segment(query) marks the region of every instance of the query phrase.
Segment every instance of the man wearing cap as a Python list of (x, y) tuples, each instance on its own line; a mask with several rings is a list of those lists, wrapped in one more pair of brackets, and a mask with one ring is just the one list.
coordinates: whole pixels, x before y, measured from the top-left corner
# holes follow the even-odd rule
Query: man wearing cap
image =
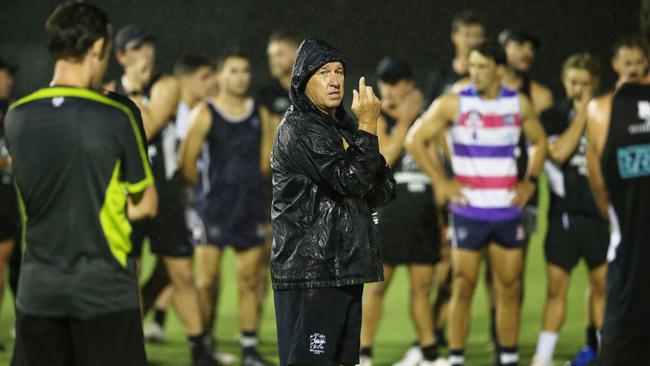
[(508, 67), (502, 81), (503, 85), (511, 89), (517, 90), (528, 97), (531, 101), (533, 108), (538, 114), (552, 105), (553, 99), (551, 91), (545, 86), (532, 79), (530, 75), (531, 67), (535, 57), (535, 52), (541, 45), (539, 40), (534, 36), (526, 31), (506, 29), (499, 34), (499, 43), (503, 46), (506, 53)]
[(373, 210), (391, 200), (394, 194), (394, 182), (392, 174), (379, 150), (376, 124), (380, 113), (380, 101), (361, 77), (358, 89), (353, 91), (352, 110), (358, 119), (358, 124), (347, 115), (341, 103), (344, 93), (345, 61), (341, 52), (322, 40), (308, 39), (299, 46), (292, 74), (290, 95), (291, 105), (279, 127), (274, 140), (271, 162), (274, 181), (272, 211), (274, 238), (271, 260), (271, 272), (275, 298), (279, 356), (281, 365), (345, 364), (352, 365), (359, 363), (359, 337), (361, 322), (361, 300), (364, 283), (382, 281), (383, 274), (372, 216)]
[[(134, 223), (133, 243), (141, 249), (145, 237), (149, 238), (152, 252), (160, 257), (170, 278), (173, 288), (173, 302), (187, 334), (193, 365), (216, 365), (216, 361), (204, 339), (208, 337), (208, 332), (202, 324), (198, 293), (193, 279), (192, 266), (193, 247), (185, 220), (183, 200), (184, 186), (176, 169), (177, 156), (176, 151), (177, 142), (174, 117), (180, 100), (178, 80), (174, 76), (165, 75), (155, 80), (153, 76), (155, 57), (154, 37), (131, 24), (119, 29), (115, 36), (116, 58), (124, 69), (124, 75), (111, 85), (116, 92), (131, 97), (142, 111), (143, 123), (148, 144), (147, 150), (160, 199), (160, 212), (155, 218)], [(143, 309), (145, 314), (162, 288), (158, 287), (157, 291), (147, 291), (146, 284), (143, 293)], [(164, 275), (164, 271), (154, 271), (154, 275)], [(136, 250), (132, 254), (137, 257), (141, 254)]]

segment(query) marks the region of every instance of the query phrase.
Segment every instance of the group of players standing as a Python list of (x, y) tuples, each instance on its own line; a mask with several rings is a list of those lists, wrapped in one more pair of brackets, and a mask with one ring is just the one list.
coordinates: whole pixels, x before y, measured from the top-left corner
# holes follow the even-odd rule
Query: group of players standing
[[(372, 365), (373, 345), (382, 311), (383, 299), (397, 265), (407, 265), (410, 282), (410, 311), (418, 339), (397, 364), (403, 366), (439, 363), (438, 346), (448, 343), (450, 365), (462, 365), (470, 318), (469, 310), (482, 259), (487, 257), (493, 340), (499, 365), (516, 365), (519, 361), (517, 346), (526, 246), (535, 226), (537, 211), (536, 187), (540, 173), (545, 167), (552, 192), (545, 245), (549, 290), (533, 364), (550, 365), (560, 329), (565, 318), (567, 290), (572, 269), (584, 257), (589, 269), (587, 344), (572, 363), (583, 366), (595, 362), (603, 325), (609, 230), (589, 189), (585, 127), (590, 120), (609, 120), (613, 91), (593, 99), (599, 87), (600, 67), (593, 55), (582, 53), (568, 57), (560, 73), (567, 97), (555, 102), (549, 90), (531, 77), (530, 69), (540, 42), (525, 31), (504, 30), (497, 43), (485, 42), (486, 28), (480, 17), (468, 11), (453, 18), (451, 38), (456, 50), (453, 60), (432, 72), (425, 93), (420, 91), (408, 62), (388, 56), (378, 64), (376, 78), (382, 101), (378, 132), (381, 153), (395, 173), (397, 200), (378, 211), (378, 233), (386, 280), (368, 286), (364, 297), (360, 365)], [(292, 67), (301, 38), (284, 32), (271, 35), (267, 50), (273, 84), (261, 90), (258, 98), (250, 98), (251, 60), (239, 51), (226, 51), (213, 62), (198, 55), (183, 55), (175, 62), (173, 75), (154, 76), (155, 37), (129, 24), (116, 32), (114, 40), (115, 56), (125, 73), (104, 88), (130, 98), (140, 110), (151, 168), (158, 197), (158, 214), (129, 215), (134, 219), (130, 257), (137, 261), (145, 237), (159, 259), (155, 270), (142, 289), (142, 312), (155, 308), (154, 322), (145, 326), (145, 335), (152, 340), (161, 340), (165, 307), (172, 301), (187, 334), (195, 365), (229, 364), (236, 361), (231, 355), (213, 353), (215, 312), (219, 292), (221, 259), (226, 245), (235, 248), (235, 269), (239, 292), (242, 365), (261, 366), (269, 364), (257, 352), (259, 322), (266, 288), (270, 245), (270, 156), (273, 134), (288, 106)], [(648, 48), (642, 36), (626, 36), (614, 45), (612, 65), (619, 78), (615, 87), (643, 78), (648, 69)], [(0, 274), (8, 260), (17, 231), (3, 228), (0, 249)], [(435, 303), (430, 302), (435, 279), (439, 287)], [(0, 73), (13, 74), (13, 69), (0, 63)], [(4, 114), (10, 94), (2, 93)], [(8, 157), (0, 162), (4, 167), (12, 164)], [(447, 342), (443, 325), (449, 324)], [(448, 212), (440, 212), (448, 204)]]

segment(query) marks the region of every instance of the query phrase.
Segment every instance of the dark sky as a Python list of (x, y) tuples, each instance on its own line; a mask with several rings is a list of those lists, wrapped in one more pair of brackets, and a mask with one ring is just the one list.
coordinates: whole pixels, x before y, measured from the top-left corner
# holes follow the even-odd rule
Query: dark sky
[[(158, 37), (158, 71), (169, 71), (176, 57), (183, 52), (197, 52), (212, 56), (229, 47), (239, 47), (252, 56), (255, 88), (268, 80), (265, 52), (266, 42), (270, 33), (279, 28), (321, 38), (342, 49), (348, 60), (348, 88), (360, 74), (371, 75), (379, 59), (389, 54), (405, 58), (413, 64), (419, 80), (424, 81), (433, 65), (449, 63), (452, 51), (449, 36), (452, 15), (469, 8), (483, 15), (487, 22), (489, 33), (494, 37), (503, 28), (523, 28), (538, 36), (542, 43), (534, 68), (534, 77), (559, 92), (559, 71), (563, 60), (572, 53), (586, 51), (596, 54), (603, 62), (605, 73), (604, 84), (611, 85), (613, 78), (609, 65), (611, 44), (622, 35), (638, 30), (639, 0), (579, 0), (509, 1), (417, 0), (387, 1), (353, 0), (308, 1), (304, 0), (250, 0), (224, 1), (119, 0), (115, 1), (93, 1), (105, 10), (116, 28), (130, 22), (150, 31)], [(0, 56), (20, 65), (15, 94), (19, 96), (48, 83), (52, 64), (43, 47), (43, 23), (58, 1), (20, 1), (0, 0)], [(117, 77), (118, 70), (113, 59), (108, 77)]]

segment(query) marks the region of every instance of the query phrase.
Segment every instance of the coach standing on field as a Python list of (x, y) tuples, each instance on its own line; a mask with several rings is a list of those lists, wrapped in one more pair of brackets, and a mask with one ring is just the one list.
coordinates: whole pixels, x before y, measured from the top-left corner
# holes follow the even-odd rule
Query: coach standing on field
[(291, 105), (277, 131), (272, 149), (273, 191), (272, 216), (274, 235), (271, 269), (275, 300), (280, 365), (358, 364), (363, 283), (381, 281), (383, 276), (372, 215), (372, 209), (388, 202), (394, 196), (394, 179), (379, 151), (376, 127), (381, 103), (361, 77), (358, 90), (354, 91), (352, 109), (358, 120), (358, 125), (347, 115), (341, 104), (344, 93), (345, 62), (342, 53), (323, 41), (310, 39), (303, 42), (299, 48), (293, 70), (290, 93)]

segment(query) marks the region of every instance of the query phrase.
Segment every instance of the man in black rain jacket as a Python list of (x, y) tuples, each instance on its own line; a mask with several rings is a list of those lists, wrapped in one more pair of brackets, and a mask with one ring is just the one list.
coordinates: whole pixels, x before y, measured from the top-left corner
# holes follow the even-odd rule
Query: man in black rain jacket
[(373, 209), (389, 202), (394, 197), (394, 179), (379, 151), (376, 133), (376, 122), (380, 112), (380, 101), (361, 77), (358, 90), (354, 90), (352, 109), (358, 120), (358, 126), (346, 113), (342, 106), (345, 64), (342, 53), (323, 41), (310, 39), (301, 43), (293, 69), (290, 97), (292, 103), (276, 133), (271, 159), (273, 174), (273, 193), (272, 216), (274, 235), (271, 269), (275, 300), (280, 361), (282, 365), (301, 364), (358, 364), (362, 292), (364, 283), (384, 280), (372, 214)]

